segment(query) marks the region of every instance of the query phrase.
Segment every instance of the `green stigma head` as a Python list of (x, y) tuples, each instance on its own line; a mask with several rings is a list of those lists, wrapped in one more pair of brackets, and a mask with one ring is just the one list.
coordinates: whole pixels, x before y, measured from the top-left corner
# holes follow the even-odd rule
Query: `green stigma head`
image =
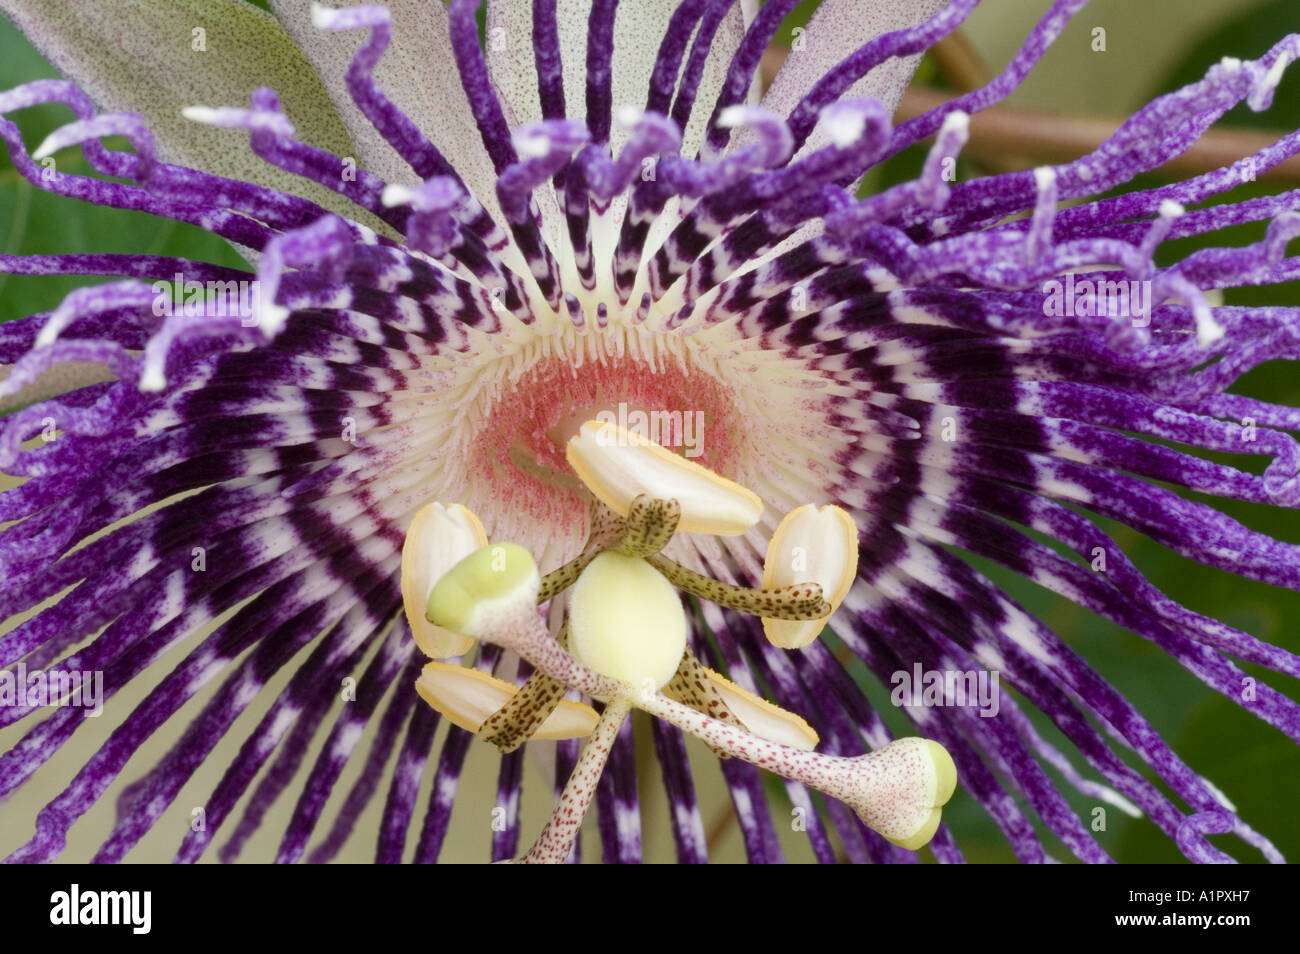
[(463, 635), (480, 638), (476, 630), (482, 610), (524, 597), (533, 605), (539, 584), (539, 575), (533, 556), (524, 547), (511, 543), (496, 543), (479, 548), (464, 558), (440, 578), (430, 593), (426, 608), (426, 618), (433, 624)]

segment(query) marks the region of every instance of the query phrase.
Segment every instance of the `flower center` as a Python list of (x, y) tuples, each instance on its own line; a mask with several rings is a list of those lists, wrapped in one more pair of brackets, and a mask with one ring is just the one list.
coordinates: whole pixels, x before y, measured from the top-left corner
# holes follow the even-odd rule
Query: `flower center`
[(579, 529), (585, 519), (588, 497), (565, 460), (564, 447), (585, 420), (609, 421), (716, 471), (734, 470), (743, 432), (733, 389), (680, 341), (665, 343), (666, 336), (643, 335), (637, 328), (612, 328), (584, 333), (539, 337), (515, 354), (501, 358), (479, 375), (471, 421), (475, 445), (465, 448), (481, 465), (497, 512), (511, 512), (552, 528)]

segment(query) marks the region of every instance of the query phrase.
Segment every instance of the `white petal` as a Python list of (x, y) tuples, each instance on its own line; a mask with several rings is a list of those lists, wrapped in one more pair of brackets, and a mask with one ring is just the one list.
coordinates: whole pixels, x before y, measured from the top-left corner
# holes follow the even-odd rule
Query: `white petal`
[(681, 504), (681, 518), (678, 529), (687, 532), (738, 535), (752, 528), (762, 516), (763, 503), (752, 491), (611, 422), (587, 421), (566, 445), (566, 458), (585, 485), (606, 505), (626, 517), (632, 501), (642, 493), (656, 499), (675, 499)]
[[(446, 8), (442, 2), (405, 2), (387, 4), (392, 18), (392, 40), (373, 73), (381, 91), (418, 126), (459, 174), (475, 197), (501, 222), (495, 191), (496, 175), (468, 103), (453, 56)], [(416, 184), (420, 180), (356, 107), (347, 91), (344, 76), (358, 47), (369, 37), (366, 30), (333, 32), (316, 28), (311, 15), (313, 0), (270, 0), (273, 11), (323, 79), (331, 99), (355, 141), (360, 165), (389, 182)], [(325, 6), (336, 8), (361, 5), (365, 0), (326, 0)]]
[[(774, 588), (812, 582), (821, 585), (824, 598), (835, 611), (846, 596), (856, 577), (858, 558), (858, 536), (856, 526), (847, 512), (833, 505), (817, 508), (809, 503), (788, 513), (778, 526), (769, 543), (764, 563), (763, 587)], [(826, 625), (827, 618), (815, 620), (784, 620), (763, 618), (764, 632), (773, 644), (786, 649), (802, 648), (812, 642)]]
[[(518, 0), (489, 0), (487, 24), (487, 55), (494, 82), (520, 124), (541, 118), (532, 33), (532, 5)], [(613, 109), (630, 106), (639, 110), (645, 108), (651, 75), (668, 22), (681, 0), (638, 0), (619, 4), (615, 18), (611, 84)], [(683, 139), (683, 156), (695, 155), (718, 93), (752, 12), (748, 3), (733, 5), (714, 35), (696, 96), (697, 104)], [(585, 119), (587, 37), (592, 0), (557, 0), (557, 15), (568, 118)], [(615, 123), (610, 134), (615, 155), (628, 135)], [(684, 65), (690, 51), (689, 42), (682, 59)]]
[[(824, 0), (804, 29), (802, 49), (791, 51), (774, 81), (762, 97), (761, 106), (784, 118), (826, 73), (874, 37), (919, 24), (946, 6), (949, 0), (879, 0), (870, 4), (857, 0)], [(891, 112), (895, 111), (920, 59), (920, 54), (883, 61), (845, 92), (841, 99), (876, 98)], [(823, 233), (821, 219), (806, 223), (776, 246), (752, 261), (742, 272), (773, 259)], [(818, 123), (791, 161), (827, 144), (832, 136), (824, 123)], [(754, 134), (743, 127), (731, 136), (729, 148), (753, 141)]]
[[(787, 116), (804, 95), (834, 67), (875, 37), (922, 23), (948, 4), (948, 0), (895, 0), (867, 3), (857, 0), (824, 0), (804, 29), (802, 49), (792, 50), (761, 102), (764, 107), (781, 116)], [(842, 98), (875, 98), (891, 113), (895, 110), (919, 62), (921, 53), (903, 58), (892, 58), (881, 63), (851, 87)], [(799, 155), (829, 142), (829, 133), (819, 126), (809, 137)]]
[[(425, 666), (416, 682), (416, 690), (422, 698), (455, 725), (472, 732), (477, 732), (485, 721), (512, 698), (518, 690), (515, 686), (479, 670), (431, 661)], [(568, 700), (562, 700), (533, 737), (537, 739), (562, 739), (583, 737), (592, 733), (600, 718), (591, 707)]]
[[(349, 136), (315, 72), (273, 17), (242, 0), (99, 0), (89, 3), (72, 0), (0, 0), (0, 8), (65, 77), (79, 85), (101, 111), (137, 112), (144, 117), (163, 160), (301, 195), (327, 208), (378, 225), (331, 190), (273, 167), (252, 153), (247, 131), (218, 128), (185, 120), (180, 110), (196, 103), (247, 108), (251, 92), (263, 85), (275, 88), (302, 141), (346, 156), (353, 151)], [(192, 49), (200, 29), (206, 50)]]
[[(669, 18), (681, 0), (638, 0), (619, 4), (615, 19), (611, 90), (614, 115), (610, 143), (615, 156), (627, 139), (627, 130), (616, 120), (620, 108), (644, 109), (648, 96), (649, 80)], [(508, 117), (519, 126), (542, 118), (532, 32), (532, 4), (515, 0), (488, 0), (486, 43), (488, 65)], [(744, 0), (730, 9), (715, 33), (698, 87), (696, 102), (683, 137), (682, 155), (694, 158), (703, 140), (705, 128), (728, 68), (754, 12), (752, 0)], [(592, 0), (557, 0), (557, 18), (564, 81), (566, 117), (580, 119), (586, 117), (587, 37)], [(607, 212), (594, 223), (594, 250), (599, 293), (606, 296), (612, 292), (608, 276), (614, 240), (626, 209), (626, 195), (615, 196)], [(568, 242), (552, 189), (546, 186), (536, 191), (549, 242), (557, 249)], [(668, 213), (657, 220), (646, 245), (652, 252), (676, 223), (676, 216)], [(690, 52), (689, 43), (682, 57), (683, 67)], [(675, 199), (667, 211), (675, 213)]]
[(474, 640), (430, 623), (425, 616), (428, 597), (437, 581), (463, 558), (486, 544), (487, 536), (479, 520), (471, 511), (459, 505), (445, 507), (440, 503), (433, 503), (419, 510), (408, 531), (403, 548), (401, 584), (405, 612), (415, 640), (422, 652), (435, 659), (462, 655), (472, 644)]

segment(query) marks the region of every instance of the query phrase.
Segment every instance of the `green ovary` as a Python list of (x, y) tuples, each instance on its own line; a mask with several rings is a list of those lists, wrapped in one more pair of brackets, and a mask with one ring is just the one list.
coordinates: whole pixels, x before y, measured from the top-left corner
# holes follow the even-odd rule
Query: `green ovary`
[(605, 551), (585, 569), (573, 587), (570, 605), (570, 650), (588, 668), (641, 689), (658, 690), (674, 676), (686, 647), (687, 621), (679, 596), (670, 583), (643, 559)]

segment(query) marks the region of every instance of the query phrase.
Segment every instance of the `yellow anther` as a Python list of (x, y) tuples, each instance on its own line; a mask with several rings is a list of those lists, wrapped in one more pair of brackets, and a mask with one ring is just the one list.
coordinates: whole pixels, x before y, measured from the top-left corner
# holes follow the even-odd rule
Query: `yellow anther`
[(759, 522), (764, 504), (754, 492), (611, 422), (587, 421), (566, 445), (566, 458), (578, 476), (598, 499), (625, 518), (634, 499), (643, 494), (658, 500), (677, 500), (682, 507), (678, 530), (723, 535), (741, 535)]
[(754, 694), (712, 670), (705, 668), (708, 679), (726, 704), (729, 711), (747, 728), (757, 736), (779, 744), (809, 751), (814, 750), (819, 741), (819, 735), (804, 719)]
[(488, 542), (483, 526), (473, 512), (457, 503), (445, 508), (441, 503), (432, 503), (421, 509), (414, 518), (405, 538), (401, 569), (401, 588), (405, 614), (418, 647), (427, 655), (436, 659), (462, 655), (474, 642), (465, 636), (430, 623), (424, 616), (428, 598), (436, 582), (460, 560)]
[[(420, 696), (453, 724), (476, 733), (490, 716), (508, 702), (518, 691), (514, 685), (479, 670), (430, 661), (424, 668), (415, 685)], [(581, 737), (591, 734), (598, 721), (598, 714), (591, 707), (568, 700), (562, 700), (534, 735), (534, 739), (560, 739)]]
[[(769, 542), (764, 564), (763, 587), (767, 589), (806, 583), (816, 583), (821, 586), (823, 598), (830, 604), (832, 613), (837, 609), (849, 591), (856, 577), (858, 558), (858, 536), (856, 526), (848, 513), (833, 504), (819, 508), (807, 503), (785, 515)], [(769, 641), (780, 648), (795, 649), (808, 645), (819, 635), (829, 617), (815, 620), (784, 620), (763, 618), (763, 627)]]

